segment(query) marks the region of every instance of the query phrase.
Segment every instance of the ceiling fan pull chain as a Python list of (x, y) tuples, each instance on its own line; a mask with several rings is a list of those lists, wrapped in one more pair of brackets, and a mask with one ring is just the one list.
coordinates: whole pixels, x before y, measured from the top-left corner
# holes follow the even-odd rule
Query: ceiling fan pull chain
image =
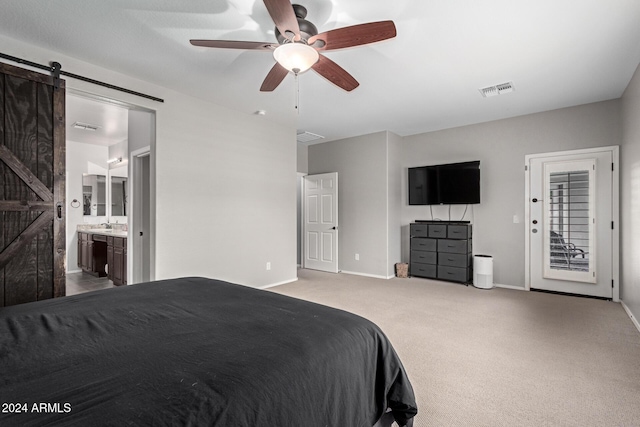
[(295, 87), (296, 93), (295, 108), (297, 112), (298, 116), (300, 114), (299, 103), (299, 86), (298, 73), (296, 73), (294, 74), (295, 78)]

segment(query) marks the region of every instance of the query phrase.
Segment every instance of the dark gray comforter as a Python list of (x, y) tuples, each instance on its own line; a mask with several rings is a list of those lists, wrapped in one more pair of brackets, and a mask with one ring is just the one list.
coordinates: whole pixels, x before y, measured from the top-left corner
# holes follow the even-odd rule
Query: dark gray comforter
[(413, 391), (402, 365), (390, 343), (377, 326), (365, 319), (343, 311), (269, 292), (204, 278), (183, 278), (147, 283), (0, 309), (0, 425), (165, 425), (275, 427), (371, 427), (388, 407), (400, 425), (406, 424), (417, 412)]

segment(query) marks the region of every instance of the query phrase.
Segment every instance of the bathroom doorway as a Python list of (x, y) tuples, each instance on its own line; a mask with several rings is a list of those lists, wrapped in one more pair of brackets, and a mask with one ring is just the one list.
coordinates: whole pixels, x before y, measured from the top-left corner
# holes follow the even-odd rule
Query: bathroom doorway
[[(71, 89), (67, 99), (67, 163), (70, 167), (67, 177), (67, 248), (68, 273), (72, 275), (80, 293), (94, 288), (95, 277), (84, 273), (78, 265), (77, 249), (78, 225), (124, 229), (127, 234), (126, 271), (127, 283), (131, 284), (151, 279), (154, 270), (151, 245), (154, 241), (150, 220), (155, 202), (152, 198), (153, 172), (152, 162), (155, 143), (155, 112), (139, 106)], [(104, 175), (107, 183), (103, 202), (96, 199), (95, 215), (85, 215), (85, 187), (82, 182), (85, 175)], [(146, 240), (144, 252), (133, 250), (140, 228), (144, 229), (143, 233)], [(146, 215), (137, 214), (136, 205), (144, 206)], [(146, 185), (142, 193), (136, 187), (141, 179)], [(143, 167), (136, 167), (142, 149)], [(97, 209), (100, 203), (104, 203), (105, 208)], [(117, 180), (119, 185), (113, 185), (112, 180)], [(144, 224), (138, 224), (146, 217)], [(112, 194), (115, 188), (119, 190)]]

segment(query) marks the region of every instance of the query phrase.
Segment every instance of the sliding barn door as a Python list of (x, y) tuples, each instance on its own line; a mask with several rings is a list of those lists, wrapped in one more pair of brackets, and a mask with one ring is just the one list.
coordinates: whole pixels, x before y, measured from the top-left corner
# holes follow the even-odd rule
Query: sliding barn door
[(65, 97), (64, 80), (59, 80), (59, 87), (55, 89), (53, 77), (0, 63), (0, 307), (56, 297), (65, 295)]

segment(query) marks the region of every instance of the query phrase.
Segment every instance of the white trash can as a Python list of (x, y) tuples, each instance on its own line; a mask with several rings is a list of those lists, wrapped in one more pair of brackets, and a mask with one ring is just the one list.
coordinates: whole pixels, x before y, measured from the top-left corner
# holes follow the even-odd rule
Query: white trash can
[(493, 257), (489, 255), (474, 255), (474, 262), (473, 285), (478, 288), (483, 289), (490, 289), (494, 287), (493, 280)]

